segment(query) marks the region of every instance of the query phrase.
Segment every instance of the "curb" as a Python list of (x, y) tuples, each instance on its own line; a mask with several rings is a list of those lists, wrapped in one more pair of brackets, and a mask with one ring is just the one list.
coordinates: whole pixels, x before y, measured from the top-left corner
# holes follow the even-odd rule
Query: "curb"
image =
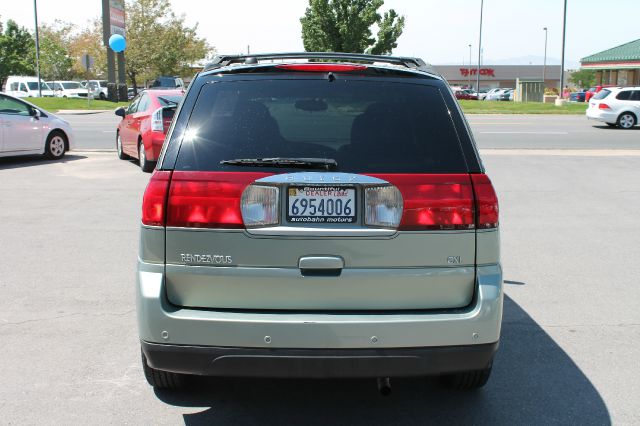
[(114, 110), (59, 110), (54, 114), (63, 115), (82, 115), (97, 114), (101, 113), (110, 112)]
[(69, 153), (74, 154), (92, 154), (109, 153), (113, 153), (117, 151), (114, 149), (82, 149), (76, 150), (74, 149), (69, 151)]

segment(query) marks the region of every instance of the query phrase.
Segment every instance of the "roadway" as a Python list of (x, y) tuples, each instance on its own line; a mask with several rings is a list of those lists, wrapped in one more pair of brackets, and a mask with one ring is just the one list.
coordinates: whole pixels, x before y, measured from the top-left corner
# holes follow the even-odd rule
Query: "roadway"
[[(613, 129), (602, 123), (587, 120), (583, 115), (479, 115), (471, 114), (467, 116), (479, 148), (495, 149), (640, 149), (640, 126), (630, 130)], [(95, 114), (79, 115), (66, 115), (62, 117), (72, 124), (77, 138), (77, 150), (115, 150), (115, 130), (120, 119), (111, 112), (104, 112)]]

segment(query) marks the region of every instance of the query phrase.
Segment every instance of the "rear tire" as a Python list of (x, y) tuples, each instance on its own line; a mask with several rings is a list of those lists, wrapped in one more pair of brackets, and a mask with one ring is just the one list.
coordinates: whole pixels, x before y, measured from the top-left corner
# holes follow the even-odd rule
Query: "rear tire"
[(155, 163), (152, 161), (148, 161), (146, 158), (146, 152), (144, 148), (144, 145), (142, 141), (140, 141), (138, 147), (138, 152), (139, 164), (142, 171), (146, 173), (151, 173), (155, 167)]
[(60, 159), (65, 156), (66, 149), (68, 142), (66, 135), (60, 131), (54, 131), (49, 134), (46, 141), (45, 150), (45, 157), (49, 159), (54, 160)]
[(118, 132), (116, 139), (116, 141), (117, 155), (120, 160), (126, 160), (130, 158), (130, 157), (123, 152), (121, 136)]
[(183, 388), (186, 376), (182, 374), (158, 370), (148, 366), (146, 357), (142, 351), (141, 352), (142, 364), (145, 377), (149, 385), (150, 385), (157, 389), (165, 389), (174, 390)]
[(468, 371), (446, 375), (441, 377), (441, 381), (443, 385), (451, 389), (458, 390), (472, 390), (481, 388), (487, 383), (490, 377), (492, 369), (492, 365), (490, 365), (486, 369)]
[(637, 119), (636, 119), (635, 115), (629, 112), (623, 112), (619, 117), (617, 121), (617, 124), (620, 128), (625, 129), (630, 129), (634, 127), (637, 123)]

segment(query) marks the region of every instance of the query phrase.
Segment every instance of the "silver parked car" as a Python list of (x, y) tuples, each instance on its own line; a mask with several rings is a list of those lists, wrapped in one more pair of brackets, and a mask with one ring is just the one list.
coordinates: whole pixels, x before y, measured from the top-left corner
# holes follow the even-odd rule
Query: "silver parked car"
[[(488, 380), (500, 336), (503, 294), (499, 251), (498, 202), (493, 186), (484, 171), (468, 125), (445, 80), (419, 59), (335, 53), (294, 53), (273, 55), (219, 56), (193, 80), (174, 118), (155, 171), (144, 194), (137, 280), (138, 320), (145, 376), (157, 388), (176, 388), (192, 375), (271, 377), (374, 377), (385, 392), (391, 377), (440, 375), (448, 385), (460, 389), (480, 388)], [(303, 62), (299, 59), (319, 59), (323, 62)]]
[(73, 148), (74, 138), (71, 126), (67, 121), (24, 100), (0, 93), (0, 157), (31, 155), (43, 154), (46, 158), (55, 160), (63, 158), (66, 152)]

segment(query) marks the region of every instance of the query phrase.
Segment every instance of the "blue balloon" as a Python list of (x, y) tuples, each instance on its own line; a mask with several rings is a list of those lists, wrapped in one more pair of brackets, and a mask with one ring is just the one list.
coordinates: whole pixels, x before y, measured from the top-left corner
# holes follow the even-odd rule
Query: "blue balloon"
[(113, 34), (109, 39), (109, 45), (112, 50), (117, 53), (124, 51), (126, 47), (126, 42), (125, 38), (121, 35), (117, 34)]

